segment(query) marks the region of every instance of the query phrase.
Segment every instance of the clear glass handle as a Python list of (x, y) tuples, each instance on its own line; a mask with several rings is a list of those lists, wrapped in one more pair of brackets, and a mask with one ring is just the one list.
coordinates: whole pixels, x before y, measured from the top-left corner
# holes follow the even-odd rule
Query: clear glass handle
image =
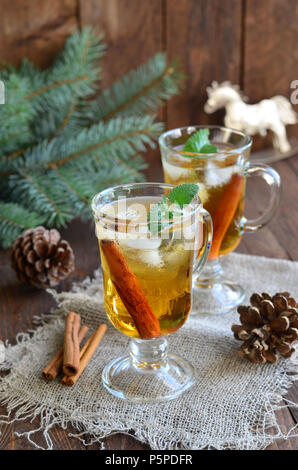
[(211, 247), (212, 240), (213, 234), (213, 225), (211, 216), (208, 211), (202, 208), (200, 212), (202, 216), (206, 229), (206, 231), (204, 239), (204, 247), (203, 252), (200, 258), (196, 258), (193, 271), (195, 271), (197, 276), (202, 270), (204, 266), (208, 259), (209, 254)]
[(279, 205), (280, 197), (280, 193), (281, 183), (279, 174), (275, 170), (269, 166), (260, 164), (250, 166), (246, 171), (246, 176), (258, 176), (263, 178), (268, 185), (270, 189), (270, 193), (269, 200), (267, 207), (264, 213), (260, 216), (254, 219), (250, 219), (245, 221), (244, 226), (244, 231), (249, 232), (253, 232), (261, 228), (267, 224), (271, 220), (275, 213)]

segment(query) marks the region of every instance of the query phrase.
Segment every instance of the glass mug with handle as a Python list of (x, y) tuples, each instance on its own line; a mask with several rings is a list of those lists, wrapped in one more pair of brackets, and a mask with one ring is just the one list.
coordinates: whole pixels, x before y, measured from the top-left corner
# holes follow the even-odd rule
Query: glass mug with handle
[[(113, 360), (104, 368), (102, 376), (104, 386), (114, 395), (120, 398), (137, 402), (156, 402), (175, 398), (189, 388), (194, 382), (195, 375), (192, 365), (184, 359), (167, 353), (167, 343), (166, 336), (181, 328), (187, 319), (191, 308), (192, 274), (194, 269), (201, 270), (208, 257), (212, 236), (212, 222), (210, 214), (203, 208), (197, 194), (180, 214), (170, 219), (165, 216), (154, 222), (150, 208), (163, 201), (173, 187), (160, 183), (137, 183), (112, 188), (102, 191), (93, 198), (92, 205), (101, 257), (103, 276), (105, 309), (108, 317), (113, 326), (126, 336), (130, 337), (129, 354)], [(206, 237), (200, 237), (200, 228), (205, 227)], [(197, 259), (198, 248), (201, 254)]]
[[(195, 299), (193, 313), (220, 314), (229, 312), (243, 301), (245, 295), (242, 287), (235, 282), (226, 279), (220, 263), (220, 259), (235, 249), (239, 243), (244, 232), (253, 232), (261, 228), (271, 220), (279, 204), (280, 192), (280, 178), (277, 172), (269, 166), (261, 165), (253, 165), (249, 164), (249, 158), (252, 141), (251, 137), (239, 131), (218, 126), (188, 126), (167, 131), (160, 136), (159, 141), (165, 182), (176, 185), (193, 182), (197, 183), (199, 187), (199, 195), (204, 207), (211, 214), (213, 222), (213, 239), (209, 259), (200, 275), (195, 276), (193, 284)], [(269, 201), (265, 212), (259, 217), (253, 220), (247, 220), (244, 215), (244, 202), (246, 178), (252, 176), (262, 177), (269, 186), (270, 192)], [(201, 129), (208, 129), (209, 133), (210, 144), (216, 146), (216, 153), (192, 153), (183, 151), (184, 146), (190, 136)]]

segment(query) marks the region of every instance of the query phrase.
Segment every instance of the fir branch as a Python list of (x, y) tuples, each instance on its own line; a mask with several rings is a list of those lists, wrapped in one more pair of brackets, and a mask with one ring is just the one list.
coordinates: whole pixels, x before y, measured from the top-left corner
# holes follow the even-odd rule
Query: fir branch
[[(82, 36), (85, 32), (86, 38), (84, 48), (82, 52), (81, 62), (89, 64), (91, 71), (94, 63), (94, 57), (97, 61), (102, 56), (105, 49), (105, 44), (103, 43), (99, 45), (99, 40), (94, 37), (91, 33), (88, 28), (85, 28), (82, 33)], [(83, 106), (82, 98), (84, 98), (80, 92), (78, 85), (73, 91), (73, 96), (68, 106), (67, 113), (62, 121), (55, 134), (56, 135), (60, 129), (61, 132), (66, 128), (71, 121), (75, 110), (77, 110), (76, 115), (76, 119), (81, 116), (81, 112), (79, 108)], [(96, 75), (92, 79), (94, 82), (100, 80), (101, 69), (97, 63)], [(96, 54), (94, 51), (90, 58), (90, 51), (97, 48)], [(90, 92), (87, 92), (84, 97), (87, 98)], [(96, 40), (96, 44), (94, 43)], [(94, 73), (94, 69), (92, 72)], [(89, 75), (90, 77), (90, 70)]]
[[(140, 172), (148, 167), (147, 163), (141, 156), (137, 155), (126, 160), (125, 160), (123, 156), (120, 151), (116, 161), (114, 163), (122, 173), (125, 178), (125, 182), (132, 182), (132, 181), (136, 182), (144, 180), (144, 174)], [(98, 155), (97, 160), (102, 161), (102, 156)], [(120, 183), (123, 180), (121, 179)]]
[(52, 171), (58, 172), (59, 176), (78, 200), (82, 203), (79, 212), (76, 213), (84, 219), (89, 218), (91, 214), (90, 209), (90, 202), (92, 197), (98, 192), (110, 186), (127, 183), (133, 181), (143, 181), (144, 175), (131, 166), (135, 165), (143, 167), (144, 163), (142, 159), (135, 158), (130, 161), (130, 165), (115, 164), (113, 161), (107, 160), (93, 161), (90, 165), (89, 161), (83, 162), (79, 172), (76, 166), (65, 166)]
[(22, 203), (26, 208), (31, 209), (45, 217), (47, 226), (64, 226), (74, 217), (74, 210), (71, 201), (67, 200), (67, 195), (64, 188), (57, 181), (52, 172), (36, 172), (29, 174), (23, 171), (10, 177), (8, 183), (11, 194), (11, 198), (15, 202), (22, 199)]
[[(95, 155), (96, 159), (109, 155), (112, 157), (120, 158), (125, 161), (136, 153), (136, 151), (146, 151), (146, 144), (153, 148), (155, 145), (153, 139), (157, 137), (163, 130), (163, 124), (154, 121), (154, 116), (147, 116), (143, 117), (116, 118), (106, 123), (101, 122), (93, 126), (87, 130), (83, 130), (76, 138), (70, 137), (69, 142), (65, 142), (65, 147), (69, 147), (70, 152), (66, 151), (64, 155), (54, 156), (47, 165), (49, 168), (63, 165), (88, 154), (89, 157)], [(73, 153), (73, 149), (77, 150)]]
[[(32, 133), (30, 127), (30, 121), (33, 117), (33, 112), (30, 105), (25, 100), (27, 94), (30, 89), (30, 84), (28, 79), (21, 78), (13, 72), (7, 79), (5, 82), (5, 93), (6, 103), (0, 107), (0, 145), (1, 153), (10, 152), (14, 151), (22, 146), (30, 143), (32, 137)], [(0, 79), (2, 79), (2, 75), (0, 72)]]
[(185, 75), (180, 72), (176, 62), (168, 66), (166, 63), (166, 57), (164, 53), (157, 53), (154, 57), (135, 70), (131, 71), (109, 89), (102, 92), (100, 96), (92, 101), (86, 111), (86, 117), (92, 122), (97, 122), (102, 119), (106, 121), (117, 115), (142, 115), (156, 109), (172, 96), (178, 93)]
[(84, 28), (81, 32), (77, 32), (68, 38), (62, 51), (49, 69), (41, 73), (41, 76), (37, 78), (33, 84), (33, 91), (26, 99), (40, 98), (47, 99), (46, 103), (52, 100), (55, 100), (56, 96), (53, 92), (57, 87), (59, 92), (58, 98), (62, 98), (65, 93), (72, 94), (68, 92), (75, 90), (74, 86), (79, 83), (80, 87), (76, 90), (79, 96), (84, 96), (89, 95), (95, 91), (95, 82), (101, 78), (101, 68), (98, 62), (105, 50), (105, 46), (102, 42), (102, 35), (96, 37), (89, 28)]
[(9, 247), (20, 234), (25, 230), (29, 228), (35, 227), (44, 223), (45, 221), (45, 217), (37, 213), (27, 209), (20, 205), (15, 203), (8, 203), (0, 202), (0, 244), (5, 248)]
[[(66, 128), (72, 118), (74, 110), (76, 110), (76, 115), (80, 116), (82, 101), (94, 94), (97, 88), (97, 84), (101, 77), (101, 68), (99, 60), (102, 56), (106, 47), (102, 42), (102, 36), (96, 37), (89, 28), (84, 28), (81, 32), (77, 32), (68, 39), (62, 52), (49, 70), (45, 79), (45, 87), (35, 91), (34, 106), (41, 103), (41, 111), (46, 113), (43, 117), (44, 121), (44, 127), (40, 121), (34, 129), (36, 136), (39, 138), (51, 137)], [(47, 124), (49, 114), (51, 115), (52, 125)], [(35, 95), (41, 93), (41, 97)]]
[(80, 77), (64, 80), (57, 81), (53, 83), (48, 84), (41, 88), (37, 90), (35, 90), (25, 97), (25, 101), (31, 100), (32, 99), (55, 88), (64, 86), (65, 85), (70, 85), (77, 82), (85, 81), (89, 79), (89, 77), (85, 75)]
[[(109, 146), (109, 144), (115, 144), (116, 149), (109, 148), (107, 151), (115, 154), (115, 150), (118, 151), (119, 149), (119, 144), (124, 146), (124, 142), (126, 143), (125, 150), (131, 154), (135, 152), (135, 148), (142, 145), (142, 137), (144, 140), (145, 134), (152, 135), (153, 129), (151, 128), (146, 128), (141, 130), (143, 131), (137, 130), (129, 131), (119, 135), (110, 138), (83, 149), (77, 152), (66, 156), (58, 160), (54, 160), (53, 163), (46, 164), (47, 168), (56, 168), (62, 166), (71, 161), (87, 154), (91, 155), (95, 151), (96, 151), (102, 147)], [(96, 156), (97, 159), (102, 157)], [(143, 147), (142, 150), (146, 150)]]
[(63, 186), (65, 191), (68, 195), (68, 199), (74, 209), (74, 213), (78, 216), (84, 217), (88, 211), (89, 199), (79, 191), (78, 191), (71, 178), (69, 174), (63, 173), (63, 169), (57, 169), (51, 171), (57, 176), (57, 181)]
[(109, 186), (143, 180), (144, 176), (142, 172), (146, 164), (140, 153), (155, 145), (154, 141), (163, 130), (162, 124), (155, 121), (151, 112), (180, 90), (182, 76), (175, 65), (166, 66), (165, 54), (159, 54), (142, 66), (128, 74), (95, 99), (91, 100), (101, 74), (101, 69), (98, 60), (105, 50), (100, 37), (98, 40), (88, 28), (72, 35), (67, 41), (63, 50), (50, 68), (43, 72), (25, 59), (19, 69), (10, 66), (0, 71), (0, 79), (4, 79), (6, 88), (6, 105), (0, 108), (0, 199), (0, 244), (8, 246), (19, 233), (29, 226), (33, 227), (42, 223), (48, 227), (65, 225), (78, 215), (83, 219), (90, 217), (90, 198), (97, 192)]
[(126, 161), (137, 152), (141, 152), (146, 150), (146, 145), (154, 147), (154, 139), (162, 132), (163, 128), (162, 124), (154, 121), (154, 116), (137, 117), (116, 118), (106, 123), (101, 122), (93, 126), (89, 129), (85, 129), (75, 136), (68, 134), (54, 138), (49, 142), (45, 140), (27, 151), (21, 156), (16, 157), (14, 160), (0, 164), (0, 172), (15, 172), (23, 169), (52, 168), (56, 168), (78, 159), (90, 157), (97, 158), (110, 158), (121, 159)]
[[(14, 158), (15, 153), (23, 143), (28, 147), (34, 145), (40, 139), (51, 137), (57, 133), (59, 129), (63, 130), (71, 119), (71, 113), (80, 102), (93, 94), (96, 89), (96, 83), (101, 77), (101, 68), (98, 61), (103, 54), (105, 46), (102, 42), (102, 37), (96, 37), (89, 28), (84, 28), (82, 32), (75, 33), (68, 39), (63, 50), (51, 67), (47, 70), (41, 71), (25, 60), (19, 70), (13, 69), (9, 81), (4, 80), (7, 96), (5, 110), (10, 112), (11, 119), (15, 118), (16, 124), (7, 121), (7, 116), (2, 120), (0, 115), (0, 142), (2, 155), (8, 154), (8, 158)], [(18, 129), (22, 141), (11, 138), (14, 132), (8, 133), (8, 129), (13, 130)], [(26, 125), (26, 129), (21, 128), (18, 115), (24, 110), (23, 114)], [(17, 87), (9, 82), (13, 79), (19, 82), (18, 87), (22, 95), (18, 98), (16, 93)], [(7, 140), (2, 143), (1, 130)], [(7, 77), (7, 71), (2, 76)]]

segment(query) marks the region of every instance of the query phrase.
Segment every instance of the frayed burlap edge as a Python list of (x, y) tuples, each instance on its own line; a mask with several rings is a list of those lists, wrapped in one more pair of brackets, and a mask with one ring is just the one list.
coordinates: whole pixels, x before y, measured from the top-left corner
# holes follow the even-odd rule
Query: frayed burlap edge
[[(123, 433), (134, 436), (138, 440), (149, 445), (153, 449), (163, 450), (168, 449), (215, 449), (222, 450), (226, 449), (237, 450), (249, 449), (260, 450), (265, 448), (276, 439), (286, 439), (297, 436), (297, 424), (284, 433), (277, 421), (276, 412), (290, 406), (297, 409), (298, 405), (282, 397), (287, 393), (289, 388), (298, 377), (298, 359), (284, 361), (284, 366), (280, 371), (277, 389), (266, 397), (266, 404), (256, 417), (254, 428), (247, 430), (247, 435), (240, 440), (228, 440), (223, 436), (212, 443), (202, 440), (194, 446), (192, 440), (180, 442), (178, 433), (172, 432), (171, 436), (153, 435), (151, 427), (134, 430), (130, 429), (125, 422), (118, 422), (114, 416), (106, 417), (102, 423), (97, 414), (89, 415), (87, 420), (82, 416), (70, 416), (68, 412), (53, 404), (49, 407), (39, 404), (33, 395), (29, 393), (20, 397), (13, 387), (14, 377), (13, 364), (26, 354), (30, 360), (30, 340), (39, 334), (42, 341), (42, 329), (44, 325), (54, 328), (61, 327), (65, 312), (59, 310), (59, 306), (50, 313), (34, 318), (39, 325), (37, 328), (26, 333), (19, 333), (16, 337), (16, 345), (5, 344), (6, 361), (0, 365), (0, 370), (10, 370), (9, 374), (0, 380), (0, 403), (7, 406), (7, 414), (0, 417), (0, 424), (10, 424), (20, 421), (34, 421), (37, 417), (39, 421), (38, 428), (24, 432), (14, 432), (17, 437), (25, 436), (31, 444), (40, 449), (53, 449), (53, 443), (50, 433), (53, 426), (58, 425), (64, 430), (71, 426), (76, 432), (71, 432), (67, 435), (80, 439), (86, 446), (97, 442), (104, 449), (103, 439), (115, 433)], [(73, 292), (83, 292), (86, 297), (93, 295), (96, 289), (94, 283), (89, 277), (82, 284), (74, 285)], [(38, 431), (43, 434), (45, 441), (45, 447), (38, 445), (32, 438)], [(58, 294), (54, 291), (50, 291), (57, 301), (72, 293), (64, 293)], [(98, 271), (94, 276), (98, 277)]]

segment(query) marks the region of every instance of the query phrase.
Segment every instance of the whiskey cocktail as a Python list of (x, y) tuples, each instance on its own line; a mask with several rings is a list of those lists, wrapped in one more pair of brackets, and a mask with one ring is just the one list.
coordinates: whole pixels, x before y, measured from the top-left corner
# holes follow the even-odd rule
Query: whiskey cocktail
[[(167, 354), (167, 343), (165, 337), (179, 329), (186, 321), (191, 308), (191, 294), (193, 269), (201, 269), (208, 256), (212, 232), (210, 216), (202, 207), (195, 190), (188, 203), (183, 206), (169, 201), (172, 186), (155, 183), (138, 184), (121, 186), (104, 191), (95, 197), (92, 204), (100, 250), (103, 274), (105, 309), (111, 323), (123, 334), (132, 338), (130, 345), (130, 355), (115, 360), (105, 368), (103, 375), (104, 385), (113, 393), (119, 397), (137, 401), (157, 401), (174, 398), (192, 385), (194, 378), (192, 367), (187, 361)], [(207, 235), (203, 237), (203, 225)], [(197, 260), (198, 250), (201, 254)]]
[[(197, 303), (197, 311), (201, 313), (210, 313), (217, 314), (227, 312), (243, 301), (244, 291), (236, 282), (225, 280), (219, 259), (234, 250), (240, 241), (244, 231), (254, 231), (265, 225), (272, 217), (278, 205), (280, 181), (279, 176), (272, 168), (262, 165), (253, 166), (249, 164), (249, 157), (252, 141), (250, 137), (240, 132), (217, 126), (190, 126), (173, 130), (163, 133), (159, 139), (165, 182), (171, 184), (178, 185), (182, 183), (197, 183), (199, 187), (199, 196), (205, 209), (211, 214), (213, 223), (213, 240), (208, 262), (201, 274), (194, 279), (194, 289), (201, 294)], [(264, 214), (257, 219), (248, 221), (244, 216), (244, 200), (246, 181), (246, 177), (252, 175), (261, 176), (270, 187), (270, 201)], [(200, 144), (203, 151), (200, 153)]]

